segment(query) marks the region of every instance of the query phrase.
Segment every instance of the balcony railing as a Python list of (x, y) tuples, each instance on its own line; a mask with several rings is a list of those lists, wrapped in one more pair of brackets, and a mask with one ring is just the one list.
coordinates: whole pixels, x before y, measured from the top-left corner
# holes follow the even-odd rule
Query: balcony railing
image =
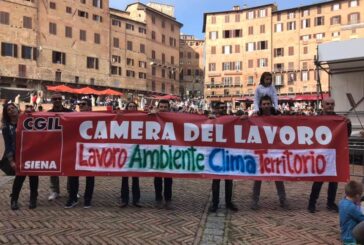
[(206, 86), (206, 88), (236, 88), (243, 87), (243, 84), (205, 84)]

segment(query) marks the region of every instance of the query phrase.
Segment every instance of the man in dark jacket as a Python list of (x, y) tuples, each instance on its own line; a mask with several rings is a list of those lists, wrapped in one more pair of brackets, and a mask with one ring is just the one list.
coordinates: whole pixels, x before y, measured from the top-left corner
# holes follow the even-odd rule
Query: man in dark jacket
[[(61, 94), (60, 93), (56, 93), (52, 95), (51, 100), (53, 105), (52, 109), (47, 112), (72, 112), (72, 110), (65, 108), (62, 103), (63, 99)], [(59, 181), (59, 177), (57, 176), (51, 176), (50, 179), (50, 188), (51, 192), (48, 198), (49, 202), (50, 201), (54, 200), (59, 197), (60, 192)]]
[[(338, 183), (336, 182), (329, 182), (328, 190), (327, 205), (327, 209), (331, 211), (338, 212), (338, 207), (335, 203), (337, 189), (338, 187)], [(312, 188), (309, 201), (308, 210), (311, 214), (316, 212), (316, 202), (319, 196), (323, 183), (324, 182), (314, 182)], [(322, 101), (322, 113), (319, 115), (337, 115), (334, 111), (335, 105), (335, 101), (331, 98), (327, 98)], [(351, 123), (349, 119), (347, 119), (347, 123), (348, 135), (350, 137), (352, 128)]]
[[(71, 208), (75, 207), (78, 203), (79, 181), (79, 176), (70, 176), (69, 178), (68, 176), (69, 190), (69, 197), (67, 202), (65, 206), (65, 208)], [(84, 195), (84, 208), (90, 208), (94, 189), (95, 176), (86, 176), (86, 185)], [(81, 112), (88, 112), (92, 111), (92, 104), (90, 99), (84, 98), (78, 103), (80, 113)]]
[[(165, 202), (164, 207), (167, 209), (173, 209), (171, 201), (172, 201), (172, 189), (173, 179), (171, 178), (167, 178), (155, 177), (154, 180), (155, 193), (156, 205), (157, 208), (163, 208), (163, 195)], [(169, 100), (160, 100), (158, 103), (156, 112), (153, 111), (149, 114), (154, 114), (160, 112), (170, 112), (171, 110)], [(163, 180), (164, 182), (164, 192), (162, 196), (163, 186)]]
[[(225, 179), (225, 205), (227, 209), (234, 211), (238, 211), (238, 209), (234, 203), (232, 202), (232, 198), (233, 180)], [(212, 184), (212, 204), (209, 209), (210, 212), (216, 212), (218, 208), (219, 201), (220, 185), (220, 179), (213, 179)], [(226, 115), (226, 110), (227, 108), (225, 103), (221, 102), (218, 102), (214, 105), (213, 109), (213, 113), (209, 115), (210, 120), (211, 119), (216, 118), (216, 117)]]
[[(280, 112), (276, 110), (273, 106), (272, 100), (270, 96), (266, 95), (260, 99), (259, 104), (259, 110), (257, 114), (257, 116), (273, 116), (278, 115), (281, 113)], [(255, 210), (259, 209), (259, 205), (258, 204), (260, 196), (261, 187), (262, 181), (254, 181), (253, 190), (251, 209)], [(280, 205), (283, 208), (288, 208), (288, 205), (286, 199), (286, 195), (284, 183), (283, 181), (275, 181), (276, 188), (279, 199)]]

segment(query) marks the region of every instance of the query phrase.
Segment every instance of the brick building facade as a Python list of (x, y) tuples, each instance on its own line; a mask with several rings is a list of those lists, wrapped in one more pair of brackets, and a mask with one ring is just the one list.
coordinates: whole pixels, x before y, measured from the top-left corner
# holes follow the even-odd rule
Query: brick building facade
[(74, 86), (84, 85), (116, 88), (126, 92), (144, 94), (150, 92), (157, 94), (178, 94), (179, 88), (178, 74), (179, 68), (179, 39), (181, 24), (172, 16), (174, 7), (169, 5), (157, 4), (152, 5), (159, 10), (140, 3), (129, 4), (124, 11), (109, 9), (109, 0), (67, 0), (63, 1), (27, 0), (3, 0), (0, 5), (0, 40), (1, 44), (0, 67), (0, 87), (30, 88), (36, 90), (44, 90), (44, 85), (65, 83)]
[(203, 96), (204, 80), (204, 40), (197, 40), (194, 36), (190, 35), (181, 35), (180, 40), (180, 68), (181, 66), (180, 75), (180, 80), (181, 86), (180, 93), (182, 97), (189, 98), (198, 98)]
[[(364, 37), (364, 25), (363, 21), (364, 11), (364, 0), (335, 0), (283, 10), (278, 10), (276, 4), (270, 4), (249, 8), (241, 8), (237, 5), (230, 11), (204, 13), (204, 24), (206, 56), (205, 89), (205, 97), (209, 100), (235, 101), (243, 98), (252, 97), (261, 75), (265, 71), (273, 72), (273, 81), (280, 95), (303, 95), (317, 92), (316, 74), (314, 61), (317, 45), (321, 43), (360, 37)], [(327, 73), (320, 71), (323, 92), (328, 92), (330, 84)]]

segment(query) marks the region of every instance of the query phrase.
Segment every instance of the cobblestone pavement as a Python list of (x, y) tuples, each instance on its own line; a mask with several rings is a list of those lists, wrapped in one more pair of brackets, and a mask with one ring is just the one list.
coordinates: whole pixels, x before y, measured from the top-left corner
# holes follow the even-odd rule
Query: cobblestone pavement
[[(29, 190), (28, 180), (25, 181), (19, 202), (21, 210), (15, 211), (10, 211), (10, 200), (9, 196), (13, 178), (0, 174), (0, 244), (197, 244), (331, 244), (340, 244), (339, 235), (338, 214), (325, 210), (327, 185), (323, 186), (318, 205), (319, 212), (312, 214), (308, 213), (306, 209), (311, 183), (307, 182), (286, 182), (287, 199), (290, 205), (290, 210), (283, 210), (279, 205), (274, 182), (263, 182), (260, 203), (261, 208), (257, 211), (250, 210), (252, 181), (236, 181), (234, 187), (234, 201), (240, 210), (235, 213), (225, 211), (223, 201), (218, 213), (208, 214), (208, 208), (210, 203), (211, 187), (211, 181), (207, 180), (175, 179), (173, 185), (173, 210), (160, 209), (154, 208), (154, 191), (152, 178), (141, 178), (141, 200), (142, 208), (129, 207), (120, 209), (119, 204), (121, 178), (115, 177), (97, 177), (92, 205), (91, 209), (83, 209), (82, 200), (79, 205), (72, 209), (63, 209), (66, 202), (66, 178), (61, 176), (62, 197), (53, 202), (47, 201), (48, 193), (48, 177), (41, 177), (38, 201), (38, 207), (34, 210), (28, 209)], [(340, 184), (337, 200), (343, 196), (343, 184)], [(80, 194), (84, 189), (84, 177), (80, 179)], [(352, 179), (360, 181), (360, 176)]]

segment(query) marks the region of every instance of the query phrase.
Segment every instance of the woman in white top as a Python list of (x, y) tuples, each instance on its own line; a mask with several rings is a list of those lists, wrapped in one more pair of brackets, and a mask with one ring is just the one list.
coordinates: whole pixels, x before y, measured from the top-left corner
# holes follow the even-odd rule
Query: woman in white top
[(260, 100), (263, 96), (267, 95), (272, 98), (273, 105), (276, 110), (278, 110), (278, 98), (276, 90), (272, 82), (272, 74), (269, 72), (265, 72), (261, 75), (260, 82), (260, 83), (256, 89), (254, 99), (254, 111), (256, 114), (259, 110), (259, 104)]

